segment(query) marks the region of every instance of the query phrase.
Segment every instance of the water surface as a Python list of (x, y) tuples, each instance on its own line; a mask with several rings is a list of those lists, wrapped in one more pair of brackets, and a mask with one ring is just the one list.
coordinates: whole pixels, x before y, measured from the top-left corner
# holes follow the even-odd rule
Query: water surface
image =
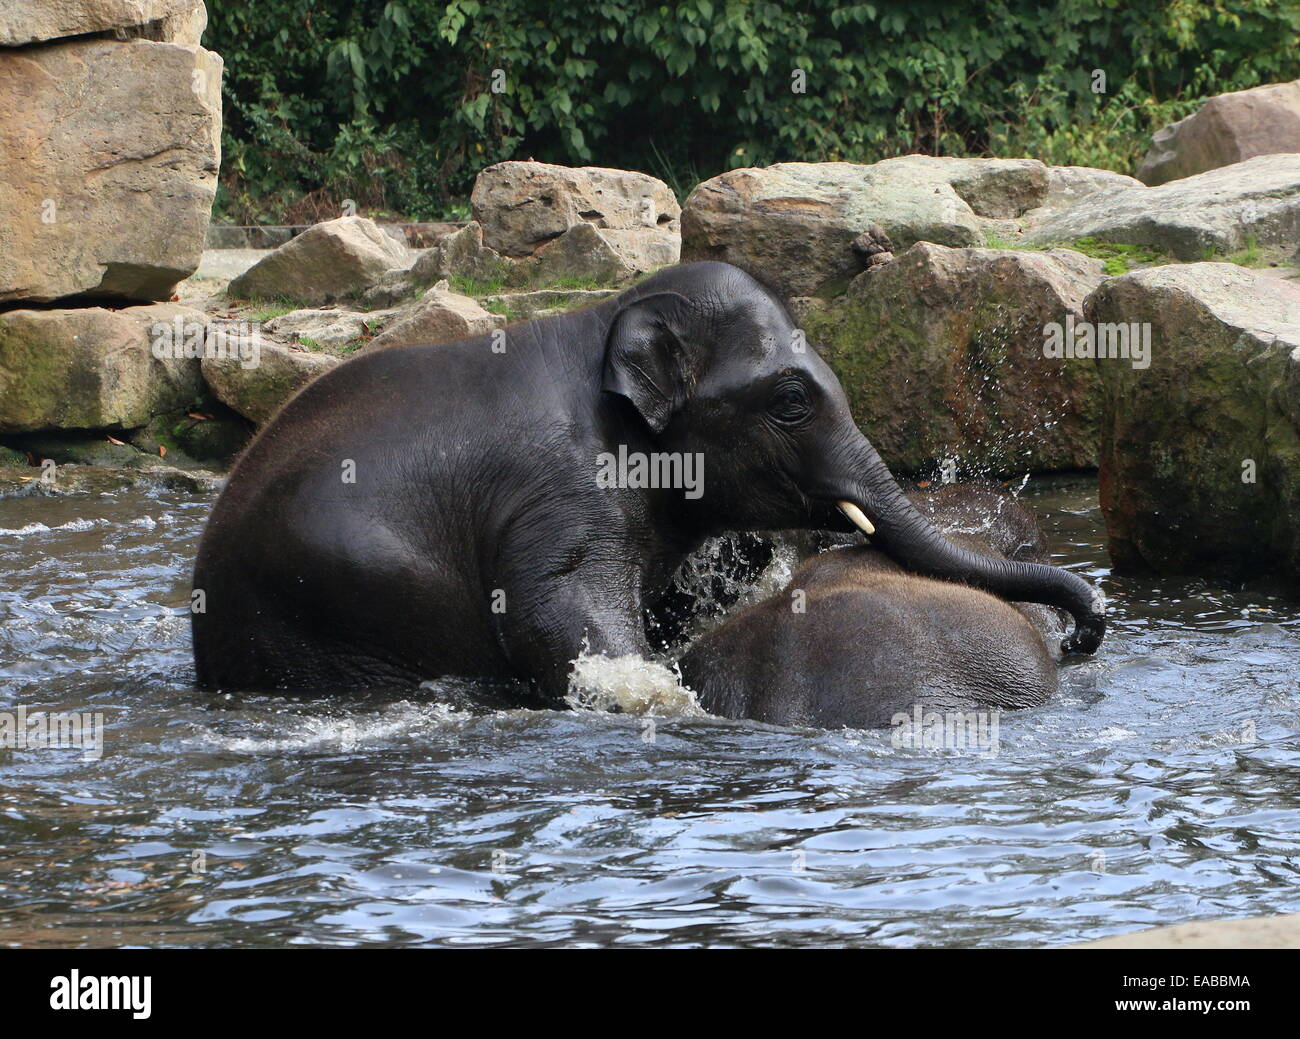
[(0, 710), (103, 712), (105, 753), (90, 761), (77, 749), (0, 750), (0, 942), (20, 946), (543, 945), (719, 946), (1050, 946), (1190, 919), (1300, 912), (1300, 606), (1269, 594), (1182, 580), (1119, 579), (1109, 573), (1094, 481), (1028, 485), (1027, 497), (1044, 516), (1058, 561), (1103, 584), (1114, 609), (1111, 633), (1097, 658), (1066, 669), (1059, 697), (1043, 707), (1000, 717), (998, 754), (895, 749), (888, 732), (786, 730), (696, 716), (488, 710), (451, 682), (405, 694), (329, 700), (194, 692), (188, 618), (190, 564), (213, 494), (155, 487), (0, 497)]

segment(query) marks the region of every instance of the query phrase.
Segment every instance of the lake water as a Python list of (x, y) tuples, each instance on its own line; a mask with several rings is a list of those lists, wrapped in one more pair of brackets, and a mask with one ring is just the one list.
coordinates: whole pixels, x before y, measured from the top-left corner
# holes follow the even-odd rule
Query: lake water
[(25, 946), (546, 945), (639, 946), (1051, 946), (1182, 920), (1300, 911), (1300, 606), (1268, 594), (1189, 581), (1118, 579), (1109, 573), (1094, 481), (1031, 484), (1026, 495), (1045, 520), (1058, 561), (1102, 583), (1114, 608), (1110, 635), (1096, 658), (1066, 669), (1060, 695), (1044, 707), (1000, 717), (997, 753), (895, 749), (889, 732), (787, 730), (702, 717), (661, 703), (653, 720), (627, 713), (490, 710), (451, 682), (407, 694), (329, 700), (196, 693), (189, 650), (189, 570), (213, 493), (146, 486), (0, 497), (0, 710), (102, 712), (104, 754), (92, 761), (77, 748), (0, 750), (0, 943)]

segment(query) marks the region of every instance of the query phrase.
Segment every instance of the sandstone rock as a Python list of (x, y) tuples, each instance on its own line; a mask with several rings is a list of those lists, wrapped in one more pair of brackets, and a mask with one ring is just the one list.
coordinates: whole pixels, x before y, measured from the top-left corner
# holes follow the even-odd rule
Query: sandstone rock
[(125, 34), (166, 42), (197, 45), (207, 22), (206, 8), (202, 0), (6, 0), (0, 14), (0, 47), (9, 47), (119, 29)]
[(201, 48), (137, 40), (128, 43), (91, 39), (0, 52), (0, 240), (0, 301), (50, 301), (80, 293), (137, 300), (168, 299), (175, 284), (193, 273), (199, 264), (220, 163), (221, 58)]
[[(218, 404), (207, 401), (199, 408), (154, 417), (147, 426), (133, 432), (129, 438), (130, 444), (149, 455), (154, 465), (161, 456), (167, 464), (189, 469), (201, 467), (203, 463), (225, 465), (245, 447), (254, 429), (247, 420)], [(159, 447), (165, 448), (165, 454), (160, 453)]]
[(626, 230), (600, 230), (591, 224), (579, 223), (539, 250), (531, 276), (538, 283), (584, 281), (604, 285), (615, 285), (646, 272), (677, 262), (680, 243), (676, 238), (669, 238), (654, 229)]
[(890, 466), (907, 474), (932, 470), (937, 461), (953, 457), (966, 475), (1080, 468), (1097, 464), (1099, 396), (1096, 373), (1088, 362), (1045, 357), (1046, 325), (1081, 318), (1084, 297), (1103, 280), (1102, 263), (1068, 250), (1024, 251), (979, 248), (957, 249), (920, 242), (883, 267), (856, 277), (843, 297), (816, 307), (805, 300), (796, 308), (810, 343), (822, 352), (843, 383), (855, 417)]
[(1261, 155), (1300, 151), (1300, 80), (1227, 93), (1211, 98), (1195, 113), (1156, 132), (1151, 147), (1138, 172), (1138, 178), (1149, 185), (1157, 185), (1236, 163)]
[(577, 290), (555, 289), (546, 289), (524, 292), (498, 294), (484, 297), (480, 302), (486, 308), (507, 310), (511, 321), (527, 320), (553, 313), (562, 312), (593, 305), (617, 294), (617, 290), (610, 289)]
[(368, 345), (368, 349), (373, 349), (407, 345), (451, 342), (484, 334), (504, 325), (505, 320), (502, 316), (490, 313), (471, 298), (450, 292), (445, 282), (441, 282), (428, 291), (418, 304), (407, 310)]
[(1300, 913), (1281, 916), (1199, 921), (1126, 933), (1075, 945), (1070, 948), (1122, 949), (1300, 949)]
[(510, 269), (510, 263), (493, 249), (484, 245), (482, 226), (476, 222), (472, 222), (442, 238), (438, 245), (421, 254), (409, 271), (409, 279), (413, 288), (424, 289), (442, 280), (455, 277), (486, 281), (505, 279)]
[(485, 168), (477, 177), (471, 198), (474, 219), (483, 226), (483, 243), (507, 257), (525, 257), (577, 224), (588, 223), (600, 229), (656, 229), (666, 241), (680, 236), (680, 209), (672, 192), (662, 181), (642, 173), (596, 167), (573, 168), (528, 161), (507, 161)]
[(1106, 281), (1088, 300), (1084, 309), (1089, 322), (1136, 324), (1150, 329), (1150, 367), (1140, 370), (1121, 360), (1096, 360), (1102, 383), (1101, 500), (1114, 561), (1119, 568), (1255, 576), (1265, 573), (1300, 576), (1300, 287), (1231, 264), (1201, 263), (1150, 268)]
[(847, 163), (781, 163), (770, 167), (733, 170), (699, 184), (687, 199), (682, 218), (682, 260), (719, 260), (736, 265), (785, 296), (836, 295), (863, 269), (863, 260), (851, 248), (853, 241), (870, 226), (878, 223), (899, 250), (923, 240), (953, 246), (972, 246), (984, 242), (979, 218), (948, 182), (925, 178), (905, 164), (864, 166)]
[(1049, 180), (1048, 169), (1040, 160), (938, 157), (915, 154), (883, 160), (874, 165), (877, 170), (897, 179), (936, 184), (947, 183), (977, 216), (996, 219), (1014, 218), (1043, 204), (1047, 195)]
[(38, 461), (51, 460), (60, 466), (69, 465), (135, 469), (159, 464), (162, 458), (156, 453), (146, 453), (129, 443), (108, 438), (106, 434), (63, 434), (47, 432), (21, 435), (13, 441), (21, 451)]
[(282, 246), (274, 250), (229, 284), (228, 293), (233, 298), (287, 298), (317, 304), (360, 295), (391, 269), (410, 266), (410, 252), (369, 219), (354, 216), (339, 218), (314, 225)]
[(1280, 259), (1293, 257), (1300, 242), (1300, 153), (1262, 156), (1156, 187), (1135, 187), (1093, 195), (1060, 213), (1025, 236), (1028, 244), (1065, 244), (1088, 236), (1110, 242), (1149, 246), (1189, 262), (1208, 255), (1227, 255), (1245, 248), (1252, 238)]
[(197, 357), (154, 357), (155, 325), (173, 326), (177, 320), (204, 330), (209, 325), (205, 314), (169, 303), (113, 311), (101, 308), (62, 310), (12, 310), (0, 314), (0, 433), (71, 429), (125, 429), (144, 425), (156, 414), (189, 406), (202, 390)]
[(1044, 205), (1054, 208), (1063, 208), (1084, 198), (1125, 188), (1142, 187), (1142, 182), (1135, 178), (1103, 169), (1075, 166), (1050, 166), (1048, 170), (1047, 193)]
[(305, 309), (293, 311), (266, 322), (265, 331), (274, 335), (291, 337), (296, 341), (309, 340), (328, 350), (337, 350), (362, 338), (392, 318), (398, 311), (379, 311), (363, 313), (344, 310)]
[(202, 375), (212, 392), (221, 402), (258, 425), (263, 425), (278, 411), (281, 406), (312, 380), (340, 363), (339, 358), (326, 354), (297, 351), (265, 343), (261, 346), (259, 364), (249, 367), (232, 358), (203, 358)]

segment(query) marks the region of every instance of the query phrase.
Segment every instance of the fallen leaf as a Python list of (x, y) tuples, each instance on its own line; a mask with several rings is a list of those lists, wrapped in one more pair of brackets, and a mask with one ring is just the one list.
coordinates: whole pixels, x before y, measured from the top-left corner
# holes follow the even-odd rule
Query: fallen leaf
[(167, 452), (165, 446), (160, 444), (158, 449), (160, 457), (166, 457)]

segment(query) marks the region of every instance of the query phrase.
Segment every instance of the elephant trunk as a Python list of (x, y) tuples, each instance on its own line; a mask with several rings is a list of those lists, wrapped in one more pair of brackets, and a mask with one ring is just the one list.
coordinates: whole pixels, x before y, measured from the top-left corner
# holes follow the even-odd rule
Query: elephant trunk
[[(1042, 603), (1065, 610), (1073, 616), (1076, 628), (1061, 646), (1065, 653), (1093, 653), (1105, 634), (1105, 600), (1101, 592), (1073, 573), (1050, 565), (996, 558), (965, 550), (947, 541), (903, 493), (881, 458), (864, 436), (853, 452), (857, 456), (851, 471), (858, 473), (862, 491), (848, 504), (860, 506), (875, 527), (872, 541), (902, 566), (919, 574), (974, 585), (1009, 601)], [(850, 519), (862, 526), (851, 510), (845, 510)]]

